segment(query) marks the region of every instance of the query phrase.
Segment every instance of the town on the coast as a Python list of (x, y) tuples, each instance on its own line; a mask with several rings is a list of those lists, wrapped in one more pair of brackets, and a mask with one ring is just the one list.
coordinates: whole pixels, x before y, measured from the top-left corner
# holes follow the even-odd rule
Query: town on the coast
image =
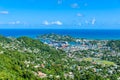
[(120, 80), (120, 40), (96, 40), (80, 38), (75, 38), (67, 35), (49, 34), (45, 34), (43, 35), (39, 35), (34, 39), (27, 37), (21, 37), (17, 38), (0, 36), (0, 71), (1, 69), (0, 75), (0, 79), (6, 79), (31, 80), (81, 80)]

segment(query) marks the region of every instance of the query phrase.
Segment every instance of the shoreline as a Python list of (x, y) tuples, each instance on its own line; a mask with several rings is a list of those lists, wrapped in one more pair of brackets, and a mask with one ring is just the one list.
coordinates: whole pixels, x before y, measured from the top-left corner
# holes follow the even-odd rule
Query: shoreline
[(8, 37), (10, 36), (13, 37), (28, 36), (26, 37), (36, 38), (36, 36), (40, 35), (53, 33), (56, 34), (63, 35), (67, 35), (71, 36), (75, 38), (84, 38), (90, 40), (120, 40), (120, 35), (119, 37), (120, 33), (120, 30), (88, 30), (90, 29), (86, 30), (82, 30), (70, 29), (72, 30), (68, 29), (69, 30), (65, 29), (64, 30), (62, 29), (55, 29), (57, 30), (52, 29), (48, 30), (49, 29), (0, 29), (0, 35), (2, 35)]

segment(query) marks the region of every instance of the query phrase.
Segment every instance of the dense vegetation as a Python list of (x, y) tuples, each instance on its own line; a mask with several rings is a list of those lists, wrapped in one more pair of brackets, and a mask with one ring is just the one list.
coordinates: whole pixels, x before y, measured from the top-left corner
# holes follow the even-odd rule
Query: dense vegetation
[(55, 34), (51, 33), (53, 34), (46, 34), (37, 36), (38, 39), (42, 39), (40, 38), (44, 39), (48, 39), (58, 41), (63, 41), (74, 42), (76, 40), (74, 38), (68, 35), (61, 35)]
[[(89, 59), (84, 57), (87, 57), (90, 51), (80, 51), (80, 53), (80, 54), (78, 54), (79, 52), (75, 52), (76, 57), (69, 57), (68, 54), (61, 50), (57, 50), (52, 47), (48, 47), (50, 46), (44, 44), (38, 40), (32, 39), (27, 37), (13, 38), (8, 38), (1, 36), (0, 37), (0, 80), (118, 80), (116, 79), (120, 76), (119, 69), (120, 71), (120, 66), (118, 65), (113, 72), (115, 74), (112, 74), (108, 71), (114, 69), (114, 65), (113, 64), (107, 65), (106, 66), (100, 63), (98, 64), (94, 64), (97, 62), (93, 60), (87, 60)], [(39, 75), (39, 72), (40, 72), (46, 75), (43, 76)], [(90, 57), (94, 57), (91, 53), (89, 56)], [(113, 63), (116, 64), (117, 62)], [(81, 54), (81, 53), (85, 53), (83, 54)], [(104, 61), (106, 59), (105, 57)]]
[[(21, 37), (19, 38), (16, 40), (21, 42), (21, 43), (20, 47), (22, 48), (23, 47), (33, 49), (37, 48), (40, 49), (40, 53), (36, 53), (36, 54), (25, 51), (26, 52), (20, 52), (17, 50), (13, 50), (3, 49), (1, 45), (0, 50), (1, 51), (0, 58), (0, 79), (5, 80), (9, 79), (10, 80), (28, 80), (33, 79), (33, 80), (37, 79), (37, 75), (36, 77), (33, 73), (33, 71), (43, 70), (45, 73), (44, 69), (40, 68), (42, 69), (35, 70), (34, 67), (37, 63), (41, 64), (45, 61), (48, 60), (50, 65), (51, 61), (55, 62), (55, 58), (57, 59), (56, 61), (58, 61), (60, 63), (59, 61), (62, 56), (64, 58), (63, 54), (64, 55), (62, 51), (56, 51), (55, 49), (48, 47), (50, 46), (45, 45), (39, 41), (38, 40), (34, 40), (30, 38), (26, 37)], [(1, 43), (7, 44), (5, 43), (9, 44), (13, 42), (11, 39), (3, 37), (3, 36), (0, 37)], [(30, 62), (29, 64), (25, 64), (25, 62), (28, 62), (26, 61)], [(26, 66), (29, 65), (29, 68)], [(35, 60), (38, 59), (40, 60)], [(49, 57), (49, 61), (48, 59)], [(17, 46), (17, 43), (16, 44)], [(53, 72), (54, 74), (54, 71)]]
[(108, 44), (106, 44), (112, 48), (112, 49), (116, 50), (120, 50), (120, 40), (112, 40), (108, 41)]

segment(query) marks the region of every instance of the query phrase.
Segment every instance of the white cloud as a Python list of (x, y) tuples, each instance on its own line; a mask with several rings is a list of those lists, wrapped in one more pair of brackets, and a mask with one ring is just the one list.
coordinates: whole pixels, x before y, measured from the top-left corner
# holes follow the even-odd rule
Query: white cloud
[(63, 23), (59, 21), (54, 21), (56, 22), (51, 22), (51, 24), (52, 24), (55, 25), (53, 24), (58, 25), (62, 25)]
[(64, 24), (60, 21), (51, 21), (53, 22), (44, 21), (43, 24), (46, 25), (61, 25)]
[(96, 19), (94, 17), (92, 20), (92, 25), (94, 25), (96, 21)]
[(9, 12), (7, 11), (0, 11), (0, 14), (9, 14)]
[(49, 22), (48, 21), (44, 21), (43, 24), (45, 25), (49, 25)]
[(14, 21), (12, 22), (8, 22), (8, 24), (13, 24), (11, 25), (17, 24), (21, 24), (21, 22), (19, 21)]
[(80, 13), (77, 13), (78, 18), (79, 17), (80, 17), (84, 16)]
[(79, 4), (78, 3), (74, 3), (70, 6), (73, 8), (79, 8)]

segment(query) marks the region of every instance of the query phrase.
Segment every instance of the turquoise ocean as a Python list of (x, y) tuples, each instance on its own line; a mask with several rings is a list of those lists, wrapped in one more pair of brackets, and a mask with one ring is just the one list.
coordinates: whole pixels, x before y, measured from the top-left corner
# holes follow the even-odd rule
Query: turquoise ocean
[(0, 29), (0, 35), (6, 36), (9, 37), (14, 37), (27, 36), (32, 38), (36, 38), (36, 36), (40, 35), (53, 33), (56, 34), (65, 35), (69, 35), (73, 37), (81, 38), (92, 39), (107, 40), (120, 40), (120, 30), (101, 30), (95, 29), (97, 30), (93, 29)]

